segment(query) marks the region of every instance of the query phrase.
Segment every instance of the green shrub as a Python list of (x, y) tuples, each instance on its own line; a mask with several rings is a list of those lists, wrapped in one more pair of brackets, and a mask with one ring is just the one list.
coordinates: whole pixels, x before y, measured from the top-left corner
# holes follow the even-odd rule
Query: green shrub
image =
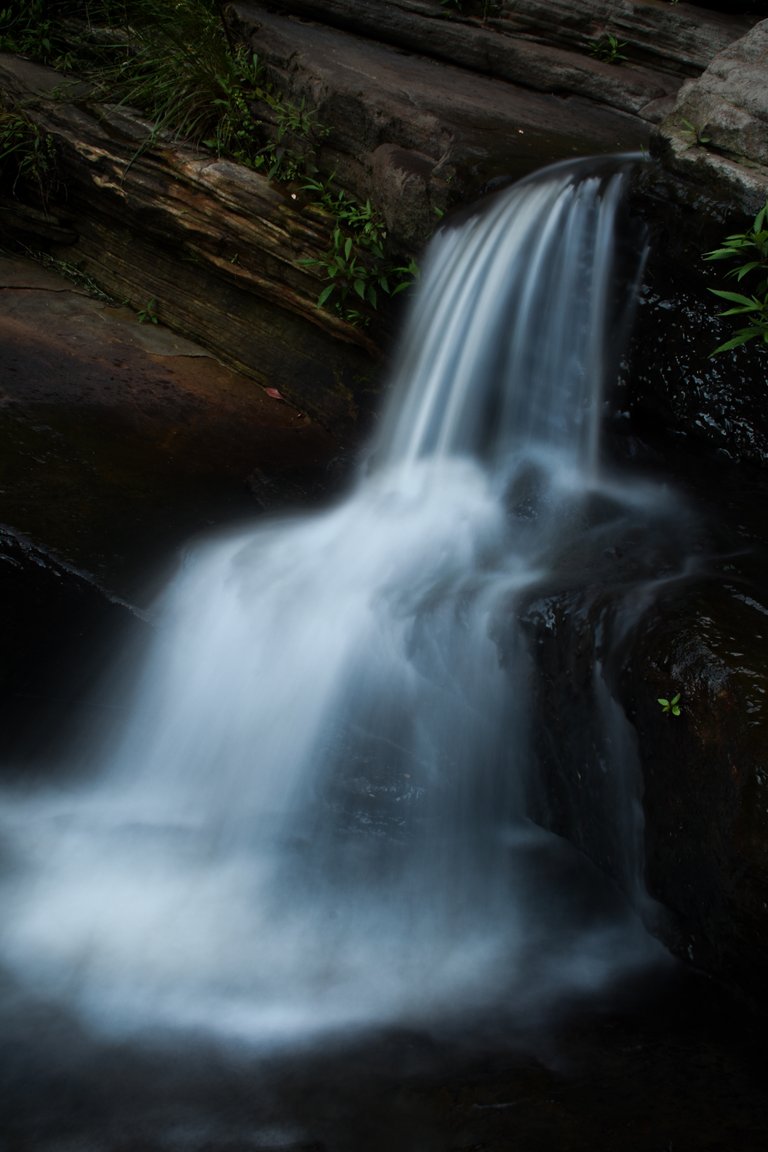
[(387, 250), (387, 236), (384, 222), (368, 199), (362, 205), (342, 189), (334, 189), (333, 182), (312, 178), (303, 185), (302, 191), (310, 194), (312, 206), (330, 217), (335, 223), (329, 248), (321, 257), (301, 260), (301, 264), (319, 269), (325, 282), (317, 300), (318, 306), (330, 308), (350, 323), (365, 327), (370, 321), (372, 312), (378, 308), (380, 295), (394, 296), (407, 289), (418, 276), (418, 267), (412, 259), (404, 264), (390, 259)]
[(725, 238), (721, 247), (706, 253), (704, 259), (708, 261), (728, 261), (736, 264), (726, 275), (741, 284), (749, 279), (752, 295), (721, 289), (708, 289), (715, 295), (729, 303), (731, 307), (720, 313), (722, 317), (743, 316), (748, 320), (746, 325), (737, 329), (734, 336), (714, 349), (712, 356), (749, 342), (757, 340), (763, 349), (768, 343), (768, 227), (768, 200), (757, 214), (750, 229), (744, 232), (731, 234)]

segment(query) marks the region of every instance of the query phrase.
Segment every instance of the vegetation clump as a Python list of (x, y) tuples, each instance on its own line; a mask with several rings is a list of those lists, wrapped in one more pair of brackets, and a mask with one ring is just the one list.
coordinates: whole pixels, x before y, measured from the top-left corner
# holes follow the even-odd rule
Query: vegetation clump
[(620, 41), (614, 34), (605, 34), (593, 42), (590, 49), (590, 54), (601, 61), (609, 64), (618, 65), (629, 59), (622, 51), (628, 44), (624, 41)]
[(733, 305), (719, 314), (724, 317), (743, 316), (748, 323), (737, 329), (735, 335), (714, 349), (711, 355), (716, 355), (755, 340), (763, 350), (768, 342), (768, 200), (754, 218), (751, 228), (744, 232), (731, 234), (725, 238), (721, 247), (705, 253), (704, 259), (708, 261), (727, 261), (735, 264), (726, 275), (739, 283), (748, 281), (752, 291), (751, 295), (727, 290), (710, 288), (710, 292)]
[(362, 205), (342, 190), (311, 177), (301, 188), (310, 194), (312, 205), (336, 221), (328, 250), (319, 258), (308, 258), (299, 262), (306, 266), (319, 268), (326, 282), (318, 298), (318, 305), (329, 307), (348, 322), (365, 326), (370, 321), (370, 310), (378, 307), (380, 292), (391, 297), (407, 289), (418, 276), (418, 267), (413, 259), (404, 264), (393, 261), (387, 254), (385, 224), (368, 199)]
[(0, 190), (15, 196), (19, 188), (32, 189), (41, 203), (45, 205), (49, 195), (58, 183), (58, 161), (55, 141), (19, 106), (0, 104)]

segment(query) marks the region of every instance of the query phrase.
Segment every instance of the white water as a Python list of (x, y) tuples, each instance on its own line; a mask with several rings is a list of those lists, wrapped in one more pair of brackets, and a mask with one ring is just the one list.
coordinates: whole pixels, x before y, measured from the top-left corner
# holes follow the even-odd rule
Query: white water
[[(254, 1042), (299, 1041), (340, 1026), (456, 1018), (492, 1010), (522, 1017), (656, 956), (656, 948), (631, 913), (614, 902), (584, 905), (584, 881), (573, 879), (576, 856), (530, 820), (537, 788), (535, 644), (516, 617), (540, 585), (594, 580), (595, 556), (673, 512), (657, 490), (601, 473), (599, 439), (606, 377), (615, 371), (615, 331), (634, 285), (614, 269), (616, 223), (629, 161), (557, 168), (506, 192), (481, 213), (432, 242), (381, 431), (355, 489), (331, 511), (256, 526), (194, 548), (158, 608), (156, 641), (113, 756), (86, 785), (4, 800), (1, 831), (11, 863), (3, 884), (0, 961), (21, 989), (65, 1002), (96, 1028), (124, 1033), (191, 1027)], [(641, 898), (637, 781), (627, 728), (597, 666), (595, 693), (584, 705), (605, 714), (600, 771), (611, 776), (605, 838), (621, 846), (618, 881)], [(625, 602), (647, 596), (655, 577), (644, 566)]]

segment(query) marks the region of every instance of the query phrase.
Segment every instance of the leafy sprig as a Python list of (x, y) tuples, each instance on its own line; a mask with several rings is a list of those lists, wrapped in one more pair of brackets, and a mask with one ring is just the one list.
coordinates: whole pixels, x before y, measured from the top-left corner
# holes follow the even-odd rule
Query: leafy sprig
[(748, 277), (752, 280), (752, 294), (709, 288), (710, 292), (733, 306), (718, 314), (723, 317), (744, 316), (749, 318), (748, 325), (738, 329), (733, 337), (718, 346), (710, 355), (716, 355), (754, 340), (758, 341), (761, 347), (768, 345), (768, 226), (768, 200), (755, 217), (751, 228), (745, 232), (731, 234), (725, 238), (721, 247), (704, 254), (705, 261), (739, 261), (738, 265), (728, 271), (727, 276), (740, 283)]

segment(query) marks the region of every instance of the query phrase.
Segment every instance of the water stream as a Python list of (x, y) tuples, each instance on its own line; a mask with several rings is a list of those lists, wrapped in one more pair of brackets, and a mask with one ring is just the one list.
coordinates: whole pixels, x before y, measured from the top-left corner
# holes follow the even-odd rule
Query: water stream
[(643, 240), (624, 226), (624, 198), (634, 157), (557, 166), (506, 191), (432, 241), (403, 341), (387, 410), (352, 491), (329, 510), (260, 523), (193, 546), (155, 611), (155, 639), (109, 761), (91, 765), (75, 781), (2, 797), (3, 876), (0, 963), (19, 993), (65, 1004), (95, 1031), (117, 1036), (193, 1030), (256, 1045), (301, 1043), (334, 1030), (484, 1016), (533, 1019), (557, 1003), (659, 959), (659, 947), (644, 929), (639, 783), (633, 738), (605, 674), (609, 651), (589, 671), (595, 687), (584, 700), (585, 719), (599, 734), (594, 771), (604, 782), (596, 818), (613, 874), (606, 882), (577, 851), (541, 826), (540, 735), (561, 717), (540, 714), (536, 636), (523, 617), (542, 590), (617, 585), (609, 628), (613, 639), (631, 630), (660, 579), (648, 541), (679, 534), (681, 511), (668, 492), (601, 464), (600, 433), (642, 264)]

